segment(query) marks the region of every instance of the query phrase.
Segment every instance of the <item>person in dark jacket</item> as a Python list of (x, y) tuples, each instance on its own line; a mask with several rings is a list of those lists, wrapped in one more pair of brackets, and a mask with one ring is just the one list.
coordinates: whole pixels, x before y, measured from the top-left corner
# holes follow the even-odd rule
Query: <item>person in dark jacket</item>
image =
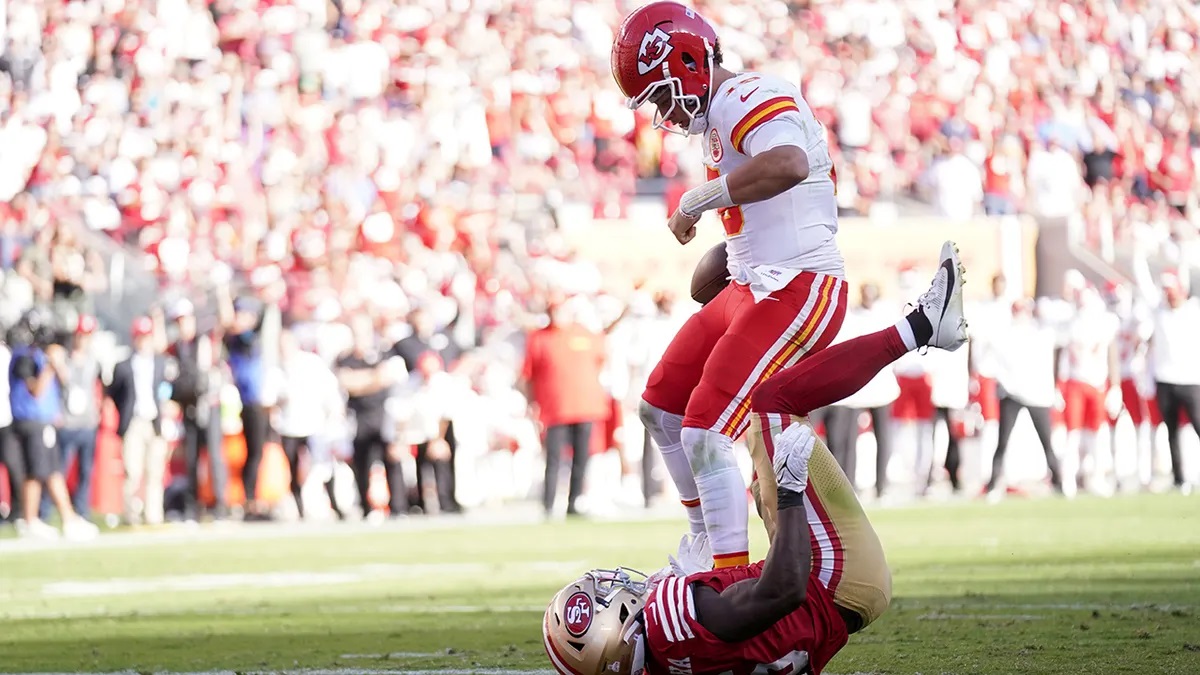
[(215, 503), (213, 514), (219, 520), (226, 515), (225, 490), (227, 469), (224, 461), (220, 420), (219, 386), (214, 386), (219, 378), (211, 336), (198, 332), (193, 303), (186, 299), (181, 299), (170, 307), (167, 317), (174, 322), (178, 338), (169, 346), (169, 352), (176, 362), (176, 373), (171, 390), (171, 399), (181, 407), (182, 416), (183, 446), (187, 468), (188, 480), (185, 509), (189, 517), (199, 517), (199, 467), (201, 449), (207, 453), (209, 472)]
[(169, 398), (170, 386), (165, 377), (165, 357), (156, 351), (153, 321), (148, 317), (139, 317), (132, 325), (133, 352), (129, 358), (117, 364), (107, 394), (114, 402), (118, 416), (117, 434), (122, 440), (122, 454), (125, 471), (124, 496), (125, 519), (128, 524), (159, 523), (163, 521), (163, 482), (167, 461), (167, 444), (162, 435), (162, 406)]
[(242, 473), (246, 504), (246, 518), (251, 519), (264, 519), (268, 517), (267, 506), (257, 499), (257, 485), (264, 448), (270, 429), (269, 413), (266, 398), (266, 385), (267, 373), (262, 335), (264, 313), (262, 305), (251, 298), (240, 297), (233, 301), (228, 286), (221, 290), (220, 309), (229, 366), (242, 403), (241, 418), (246, 448), (246, 458)]

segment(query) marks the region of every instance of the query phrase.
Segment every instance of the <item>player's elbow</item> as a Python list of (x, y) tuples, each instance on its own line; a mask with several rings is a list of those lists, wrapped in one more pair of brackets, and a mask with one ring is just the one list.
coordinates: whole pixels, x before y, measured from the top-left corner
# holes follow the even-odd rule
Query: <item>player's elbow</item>
[(808, 178), (810, 171), (809, 161), (806, 152), (798, 146), (786, 145), (775, 148), (772, 152), (778, 154), (778, 170), (781, 179), (785, 180), (793, 186), (802, 182)]
[(797, 583), (789, 584), (785, 587), (778, 590), (777, 595), (777, 600), (781, 612), (785, 614), (789, 614), (800, 608), (806, 602), (806, 587), (803, 579), (799, 579)]

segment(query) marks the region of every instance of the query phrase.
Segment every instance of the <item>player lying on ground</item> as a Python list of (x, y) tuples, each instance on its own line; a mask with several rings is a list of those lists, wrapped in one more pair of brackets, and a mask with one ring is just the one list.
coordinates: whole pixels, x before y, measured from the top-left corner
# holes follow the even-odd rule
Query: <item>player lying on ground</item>
[(647, 580), (637, 580), (625, 569), (591, 571), (559, 592), (547, 608), (543, 625), (544, 645), (557, 672), (572, 675), (663, 673), (673, 675), (819, 673), (853, 633), (877, 619), (890, 603), (891, 579), (880, 542), (858, 502), (853, 487), (803, 418), (813, 410), (836, 402), (868, 383), (882, 368), (921, 345), (956, 350), (967, 340), (962, 310), (962, 268), (953, 245), (947, 241), (933, 286), (919, 299), (916, 309), (894, 327), (839, 344), (767, 380), (754, 396), (755, 419), (765, 427), (767, 443), (755, 455), (758, 477), (757, 499), (772, 542), (766, 560), (755, 564), (712, 570), (711, 554), (705, 552), (703, 535), (681, 545), (679, 560)]

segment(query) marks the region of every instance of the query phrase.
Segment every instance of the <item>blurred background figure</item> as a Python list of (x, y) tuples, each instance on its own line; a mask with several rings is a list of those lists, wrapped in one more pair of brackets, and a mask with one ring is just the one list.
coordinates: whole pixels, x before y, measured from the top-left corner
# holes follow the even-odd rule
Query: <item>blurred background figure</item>
[(990, 499), (1000, 499), (1004, 493), (1004, 460), (1013, 430), (1021, 411), (1027, 410), (1045, 455), (1052, 485), (1055, 491), (1063, 493), (1064, 485), (1051, 435), (1051, 410), (1057, 396), (1054, 376), (1055, 354), (1058, 340), (1054, 330), (1042, 324), (1035, 316), (1035, 304), (1032, 300), (1022, 299), (1013, 302), (1011, 321), (994, 340), (1000, 408), (997, 445), (992, 456), (990, 476), (984, 489)]
[[(308, 454), (310, 466), (314, 458), (313, 445), (321, 443), (321, 436), (327, 432), (327, 425), (331, 424), (330, 403), (331, 394), (338, 391), (338, 382), (329, 366), (316, 354), (302, 350), (292, 330), (284, 329), (280, 335), (279, 377), (273, 428), (280, 434), (283, 451), (287, 459), (290, 476), (290, 488), (300, 519), (305, 517), (302, 489), (301, 450)], [(331, 478), (326, 484), (332, 507), (337, 510)]]
[(1100, 295), (1094, 288), (1086, 287), (1080, 290), (1074, 316), (1069, 325), (1064, 353), (1066, 372), (1064, 391), (1064, 412), (1067, 434), (1062, 463), (1064, 485), (1068, 493), (1075, 492), (1070, 483), (1076, 483), (1096, 494), (1109, 495), (1113, 492), (1112, 483), (1104, 477), (1105, 469), (1113, 465), (1103, 463), (1110, 455), (1108, 426), (1109, 410), (1119, 403), (1119, 372), (1115, 366), (1115, 343), (1118, 327), (1118, 321), (1105, 307)]
[(996, 274), (991, 281), (991, 297), (971, 304), (968, 309), (970, 338), (968, 349), (968, 364), (974, 397), (982, 423), (979, 435), (979, 446), (989, 451), (996, 446), (997, 430), (999, 415), (999, 396), (997, 388), (998, 364), (997, 358), (998, 341), (1011, 321), (1013, 314), (1013, 300), (1009, 297), (1007, 280), (1003, 274)]
[(414, 505), (425, 513), (457, 513), (462, 510), (456, 498), (455, 456), (457, 447), (452, 421), (458, 403), (465, 395), (463, 388), (455, 378), (444, 370), (440, 355), (433, 351), (426, 351), (416, 362), (416, 370), (410, 374), (408, 387), (404, 389), (404, 397), (408, 410), (402, 417), (402, 443), (416, 446), (416, 498)]
[[(1162, 424), (1155, 398), (1155, 383), (1149, 361), (1150, 340), (1154, 329), (1153, 317), (1144, 301), (1136, 300), (1128, 284), (1110, 283), (1106, 293), (1112, 311), (1119, 321), (1116, 343), (1117, 355), (1121, 381), (1121, 403), (1135, 430), (1135, 440), (1132, 448), (1136, 470), (1135, 487), (1150, 490), (1155, 471), (1155, 459), (1158, 442), (1157, 428)], [(1124, 443), (1116, 437), (1117, 428), (1114, 423), (1112, 443), (1115, 455), (1120, 454)]]
[[(99, 361), (93, 350), (93, 337), (98, 327), (96, 319), (89, 314), (80, 314), (65, 361), (54, 364), (63, 397), (63, 419), (57, 435), (60, 464), (64, 473), (70, 470), (72, 462), (76, 462), (77, 480), (71, 497), (74, 510), (85, 519), (91, 518), (91, 492), (97, 436), (100, 419), (101, 390)], [(42, 504), (43, 520), (49, 512), (50, 500), (47, 495), (43, 495)]]
[(94, 537), (98, 531), (96, 527), (76, 514), (72, 506), (60, 464), (61, 459), (57, 445), (57, 427), (62, 417), (62, 393), (58, 373), (66, 369), (67, 353), (61, 345), (54, 344), (55, 333), (52, 314), (41, 308), (35, 308), (24, 315), (11, 334), (12, 352), (8, 376), (13, 435), (20, 450), (25, 479), (21, 492), (24, 533), (36, 538), (57, 539), (60, 533), (38, 516), (43, 490), (47, 492), (62, 517), (63, 533), (69, 539), (84, 539)]
[(125, 471), (124, 496), (125, 520), (128, 525), (163, 523), (164, 486), (168, 446), (162, 434), (163, 406), (169, 395), (169, 385), (165, 376), (165, 357), (155, 350), (155, 328), (151, 317), (138, 317), (132, 325), (133, 352), (130, 357), (115, 366), (108, 392), (116, 407), (118, 418), (117, 434), (122, 440), (122, 457)]
[(257, 488), (264, 447), (271, 428), (267, 407), (266, 366), (263, 337), (265, 309), (259, 302), (246, 297), (232, 298), (227, 284), (219, 290), (219, 305), (229, 368), (241, 401), (241, 420), (246, 449), (246, 457), (242, 472), (242, 479), (245, 492), (245, 518), (252, 520), (266, 519), (269, 515), (266, 505), (257, 500)]
[(462, 351), (446, 332), (436, 330), (433, 318), (427, 309), (418, 307), (409, 313), (407, 318), (411, 333), (397, 341), (392, 350), (393, 354), (402, 358), (408, 372), (415, 373), (418, 369), (418, 362), (426, 353), (435, 353), (446, 367), (455, 363), (461, 355)]
[(407, 372), (400, 357), (387, 357), (381, 349), (380, 341), (370, 317), (362, 314), (353, 316), (350, 326), (353, 337), (353, 347), (335, 363), (337, 380), (348, 395), (347, 407), (352, 416), (353, 436), (353, 467), (364, 517), (377, 513), (379, 518), (385, 514), (376, 510), (370, 497), (372, 471), (377, 461), (382, 463), (390, 500), (388, 505), (391, 517), (405, 516), (409, 511), (408, 489), (404, 477), (403, 464), (393, 448), (394, 429), (390, 428), (385, 407), (392, 388), (406, 379)]
[(219, 391), (221, 379), (220, 366), (211, 335), (199, 333), (193, 304), (188, 299), (181, 299), (170, 306), (167, 316), (174, 323), (176, 340), (167, 348), (174, 360), (175, 376), (171, 384), (171, 398), (179, 407), (182, 414), (181, 427), (188, 482), (186, 496), (185, 517), (199, 519), (204, 508), (200, 503), (200, 479), (199, 469), (202, 450), (207, 456), (210, 480), (215, 503), (213, 517), (222, 520), (228, 513), (225, 499), (226, 475), (220, 421)]
[(935, 442), (935, 450), (931, 458), (931, 472), (927, 484), (933, 480), (933, 476), (939, 472), (935, 469), (937, 456), (943, 456), (942, 467), (945, 471), (953, 493), (958, 494), (962, 488), (961, 470), (963, 462), (960, 438), (969, 422), (967, 418), (969, 395), (968, 349), (960, 349), (954, 352), (933, 349), (923, 357), (930, 362), (931, 383), (931, 398), (935, 411), (935, 421), (933, 429), (935, 440), (944, 433), (946, 438), (944, 455), (940, 453)]
[(547, 517), (553, 516), (563, 454), (567, 446), (571, 447), (572, 457), (566, 515), (578, 515), (577, 501), (583, 492), (591, 444), (593, 424), (608, 414), (605, 394), (599, 378), (605, 358), (603, 336), (576, 322), (576, 306), (569, 301), (553, 299), (548, 306), (549, 325), (528, 334), (522, 380), (532, 405), (531, 416), (541, 424), (545, 454), (545, 477), (543, 505)]
[(1184, 419), (1195, 429), (1200, 429), (1200, 351), (1196, 347), (1196, 336), (1200, 334), (1200, 301), (1188, 295), (1186, 284), (1177, 274), (1167, 273), (1161, 276), (1161, 290), (1154, 316), (1154, 328), (1151, 349), (1158, 408), (1167, 431), (1170, 450), (1173, 486), (1188, 495), (1194, 488), (1185, 476), (1181, 434)]

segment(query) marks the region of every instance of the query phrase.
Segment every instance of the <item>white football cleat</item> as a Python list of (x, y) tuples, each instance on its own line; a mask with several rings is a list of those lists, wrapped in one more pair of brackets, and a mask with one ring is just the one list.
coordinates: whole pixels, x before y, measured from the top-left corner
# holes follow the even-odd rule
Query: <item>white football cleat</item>
[(939, 262), (939, 267), (928, 290), (916, 301), (925, 316), (929, 320), (933, 330), (928, 345), (949, 351), (956, 351), (967, 341), (967, 323), (964, 316), (962, 287), (965, 282), (965, 269), (959, 257), (957, 244), (947, 240), (943, 245)]

